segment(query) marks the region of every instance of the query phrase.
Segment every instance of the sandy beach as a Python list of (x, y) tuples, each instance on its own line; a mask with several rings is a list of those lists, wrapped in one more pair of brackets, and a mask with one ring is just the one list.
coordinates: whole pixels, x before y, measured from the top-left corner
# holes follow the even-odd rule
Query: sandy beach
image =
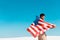
[[(0, 38), (0, 40), (37, 40), (37, 38), (29, 37), (18, 37), (14, 38)], [(60, 40), (60, 36), (47, 36), (47, 40)]]

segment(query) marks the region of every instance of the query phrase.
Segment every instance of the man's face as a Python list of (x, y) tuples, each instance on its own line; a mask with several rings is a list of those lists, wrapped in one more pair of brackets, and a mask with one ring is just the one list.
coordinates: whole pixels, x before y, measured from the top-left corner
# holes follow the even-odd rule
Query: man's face
[(45, 20), (44, 19), (45, 16), (41, 16), (41, 19)]

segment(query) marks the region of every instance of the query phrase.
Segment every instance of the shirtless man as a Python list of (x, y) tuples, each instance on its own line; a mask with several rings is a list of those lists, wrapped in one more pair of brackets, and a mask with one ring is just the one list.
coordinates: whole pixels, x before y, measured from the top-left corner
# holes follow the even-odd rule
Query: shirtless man
[[(46, 33), (42, 34), (39, 34), (38, 39), (39, 40), (47, 40), (47, 38)], [(43, 22), (44, 20), (45, 14), (43, 13), (40, 14), (40, 18)], [(54, 27), (55, 29), (55, 26)]]

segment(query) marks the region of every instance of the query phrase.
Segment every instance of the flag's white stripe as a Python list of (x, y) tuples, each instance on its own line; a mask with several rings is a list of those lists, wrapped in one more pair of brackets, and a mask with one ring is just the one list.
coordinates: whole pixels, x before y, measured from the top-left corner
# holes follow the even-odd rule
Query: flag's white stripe
[(54, 28), (53, 27), (52, 25), (53, 25), (56, 26), (53, 24), (51, 24), (50, 27), (50, 28)]
[(44, 32), (48, 31), (44, 29)]
[(42, 30), (41, 32), (40, 30), (40, 34), (43, 34)]
[(34, 26), (31, 25), (32, 29), (33, 28), (38, 32), (39, 32), (38, 28)]
[(35, 23), (31, 23), (34, 25), (35, 25)]
[[(45, 27), (48, 31), (50, 29), (46, 26), (49, 26), (45, 23), (39, 21), (38, 23), (43, 24), (44, 25), (44, 29)], [(50, 27), (52, 27), (51, 25)]]
[(44, 26), (44, 28), (48, 29), (47, 24), (44, 23), (39, 21), (38, 23), (45, 25)]
[(30, 31), (35, 35), (36, 35), (36, 32), (30, 27), (29, 26)]
[(43, 24), (45, 23), (38, 21), (38, 23)]
[(49, 25), (45, 24), (44, 23), (44, 27), (48, 30), (50, 29), (47, 27)]
[(52, 25), (49, 25), (50, 28), (52, 28)]
[(42, 31), (43, 30), (42, 26), (38, 25), (35, 26), (39, 27)]
[(39, 25), (37, 25), (41, 30), (45, 32), (47, 30), (43, 29), (43, 27)]
[(51, 26), (55, 24), (47, 23), (51, 29), (53, 26)]
[(51, 29), (53, 24), (49, 23), (48, 23), (48, 24)]

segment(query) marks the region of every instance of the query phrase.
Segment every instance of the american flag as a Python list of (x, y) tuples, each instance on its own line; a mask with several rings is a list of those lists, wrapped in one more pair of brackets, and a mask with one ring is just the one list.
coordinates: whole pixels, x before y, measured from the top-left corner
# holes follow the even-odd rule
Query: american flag
[(32, 23), (28, 29), (27, 27), (27, 30), (34, 38), (38, 36), (40, 34), (42, 34), (48, 30), (54, 27), (54, 25), (52, 24), (48, 24), (50, 23), (45, 22), (41, 19), (39, 20), (37, 25), (34, 24), (36, 23)]

